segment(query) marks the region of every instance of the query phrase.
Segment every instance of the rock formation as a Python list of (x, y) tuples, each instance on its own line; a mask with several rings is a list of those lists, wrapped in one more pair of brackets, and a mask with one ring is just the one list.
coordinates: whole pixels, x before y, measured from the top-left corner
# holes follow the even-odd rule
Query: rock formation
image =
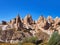
[(6, 21), (2, 21), (2, 25), (6, 25), (8, 23)]
[(20, 18), (19, 13), (18, 16), (16, 18), (16, 30), (21, 29), (23, 26), (22, 22)]
[(24, 19), (24, 24), (29, 24), (30, 25), (34, 23), (34, 22), (30, 14), (28, 14)]
[[(42, 16), (41, 15), (37, 21), (33, 20), (31, 15), (29, 13), (25, 18), (21, 19), (23, 18), (20, 18), (19, 13), (17, 17), (12, 19), (12, 20), (9, 21), (11, 22), (2, 21), (2, 24), (0, 24), (0, 41), (14, 43), (16, 43), (16, 40), (18, 42), (23, 40), (23, 39), (27, 37), (36, 36), (41, 39), (44, 40), (47, 38), (48, 40), (48, 37), (52, 36), (51, 35), (54, 31), (58, 31), (60, 35), (60, 18), (51, 19), (53, 18), (50, 16), (48, 16), (47, 20), (46, 18)], [(44, 38), (43, 39), (43, 37), (44, 37)]]

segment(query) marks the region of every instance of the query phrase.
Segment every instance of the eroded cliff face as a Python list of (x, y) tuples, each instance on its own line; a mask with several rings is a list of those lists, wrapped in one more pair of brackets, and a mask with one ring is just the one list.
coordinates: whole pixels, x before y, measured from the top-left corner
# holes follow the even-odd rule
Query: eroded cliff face
[[(12, 42), (15, 43), (15, 41), (17, 41), (18, 42), (24, 39), (24, 38), (26, 38), (26, 37), (37, 36), (39, 38), (43, 40), (48, 39), (54, 31), (58, 31), (60, 35), (60, 18), (57, 18), (57, 17), (55, 19), (52, 19), (52, 17), (50, 16), (47, 17), (47, 19), (42, 16), (39, 17), (38, 20), (36, 21), (32, 19), (32, 16), (29, 14), (24, 19), (21, 19), (18, 13), (18, 16), (15, 18), (14, 19), (10, 20), (10, 22), (2, 21), (2, 24), (0, 25), (0, 41), (2, 41), (2, 42), (10, 42), (11, 44)], [(45, 37), (43, 38), (43, 37)], [(16, 40), (14, 41), (14, 40)], [(18, 40), (18, 41), (17, 40)]]

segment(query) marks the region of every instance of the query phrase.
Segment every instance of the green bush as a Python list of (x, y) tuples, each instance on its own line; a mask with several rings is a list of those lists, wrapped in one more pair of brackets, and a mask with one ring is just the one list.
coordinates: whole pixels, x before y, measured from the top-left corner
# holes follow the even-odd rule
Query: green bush
[(60, 36), (56, 30), (52, 35), (48, 43), (48, 45), (60, 45)]
[(37, 37), (35, 37), (31, 36), (33, 37), (28, 37), (23, 40), (22, 41), (22, 42), (17, 43), (20, 45), (21, 45), (25, 43), (32, 43), (36, 41), (37, 39)]
[(37, 39), (37, 37), (35, 37), (31, 36), (33, 37), (28, 37), (23, 40), (23, 42), (31, 42), (31, 43), (36, 41)]

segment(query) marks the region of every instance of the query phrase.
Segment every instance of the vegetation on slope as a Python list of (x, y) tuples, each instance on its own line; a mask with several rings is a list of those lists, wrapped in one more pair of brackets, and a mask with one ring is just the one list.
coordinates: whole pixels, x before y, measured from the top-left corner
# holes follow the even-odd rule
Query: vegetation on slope
[[(57, 31), (55, 31), (50, 38), (48, 42), (46, 41), (43, 42), (43, 40), (40, 44), (36, 44), (37, 38), (38, 37), (32, 37), (28, 38), (28, 37), (23, 40), (24, 41), (17, 43), (19, 44), (14, 44), (4, 43), (0, 43), (0, 45), (60, 45), (60, 36)], [(40, 41), (41, 41), (41, 40), (40, 39)]]
[(60, 45), (60, 36), (56, 30), (52, 35), (48, 43), (48, 45)]

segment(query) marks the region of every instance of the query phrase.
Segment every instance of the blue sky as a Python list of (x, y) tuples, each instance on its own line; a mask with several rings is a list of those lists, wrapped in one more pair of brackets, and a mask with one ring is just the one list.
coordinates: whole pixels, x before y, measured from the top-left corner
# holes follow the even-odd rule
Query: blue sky
[(3, 20), (9, 21), (11, 19), (15, 18), (19, 12), (21, 18), (24, 18), (27, 14), (31, 14), (32, 18), (35, 20), (37, 20), (41, 14), (42, 15), (45, 17), (48, 17), (46, 16), (51, 15), (54, 19), (56, 16), (60, 17), (60, 0), (0, 0), (0, 22)]

